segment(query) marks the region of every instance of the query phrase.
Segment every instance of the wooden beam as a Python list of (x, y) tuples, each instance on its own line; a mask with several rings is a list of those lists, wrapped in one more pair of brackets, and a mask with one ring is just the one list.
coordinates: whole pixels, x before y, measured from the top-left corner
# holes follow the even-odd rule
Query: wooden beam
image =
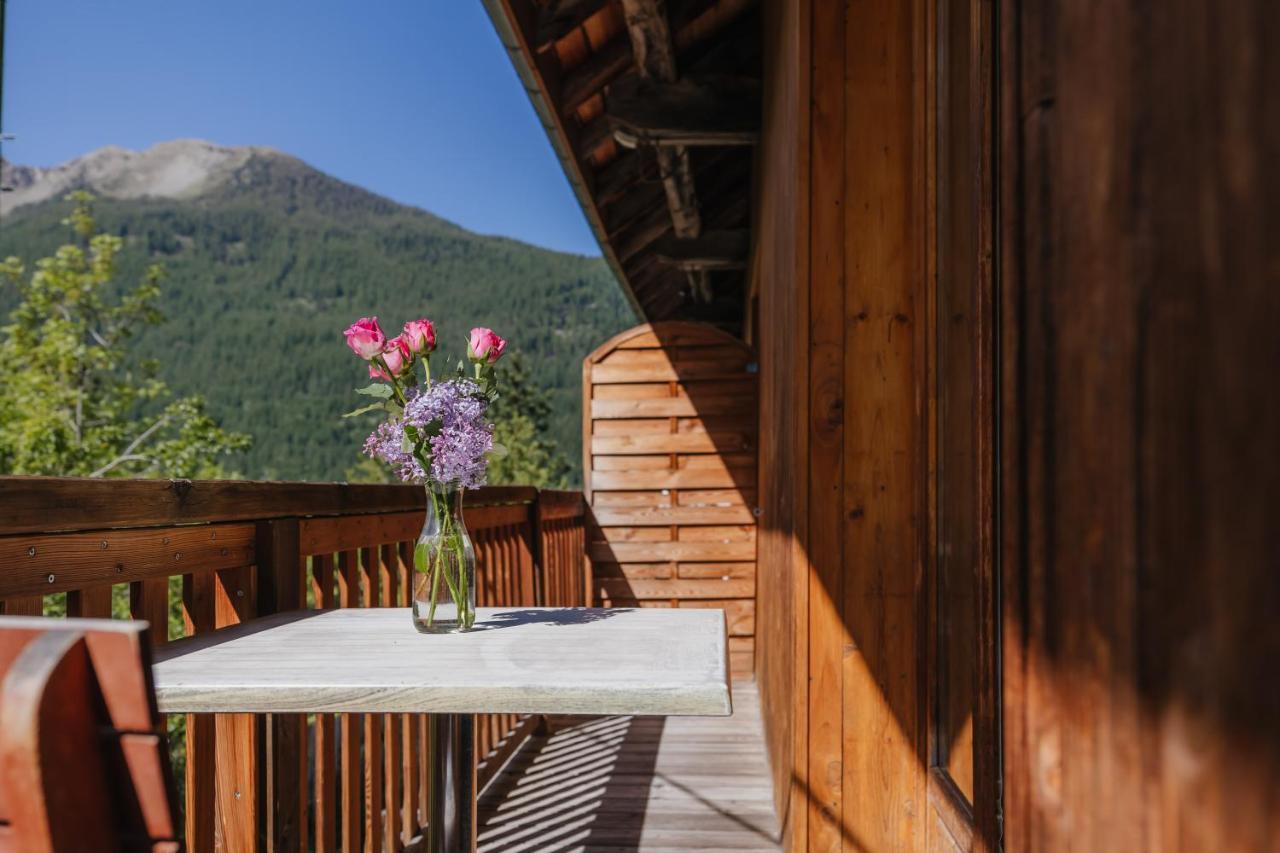
[(745, 269), (749, 247), (749, 233), (745, 230), (707, 231), (696, 238), (661, 237), (655, 242), (653, 251), (660, 260), (683, 269), (720, 270)]
[(593, 97), (632, 66), (632, 57), (628, 40), (615, 38), (563, 77), (561, 88), (559, 107), (561, 115), (566, 118), (573, 116), (584, 103)]
[[(667, 19), (664, 0), (622, 0), (623, 12), (638, 76), (643, 80), (654, 80), (660, 83), (674, 83), (678, 78), (674, 44)], [(692, 168), (687, 150), (681, 146), (655, 148), (655, 157), (676, 236), (686, 238), (697, 237), (701, 230), (701, 222)], [(689, 276), (691, 289), (699, 298), (709, 302), (711, 296), (710, 284), (704, 272), (690, 272)]]
[(608, 0), (552, 0), (538, 11), (535, 24), (533, 42), (538, 48), (542, 48), (560, 40), (581, 26), (606, 6)]
[(609, 94), (606, 115), (620, 144), (632, 149), (641, 145), (713, 146), (754, 145), (758, 139), (760, 119), (760, 88), (756, 82), (737, 79), (697, 80), (685, 79), (670, 83), (658, 83), (643, 80), (619, 82)]
[(580, 160), (586, 160), (591, 157), (598, 148), (611, 137), (614, 129), (612, 124), (604, 115), (600, 115), (583, 126), (576, 142), (575, 150)]
[(624, 18), (631, 42), (634, 61), (642, 76), (673, 83), (678, 77), (674, 46), (667, 18), (665, 0), (622, 0)]
[[(558, 107), (561, 115), (567, 118), (573, 115), (586, 101), (633, 67), (633, 56), (627, 39), (613, 39), (579, 65), (566, 71), (559, 90)], [(696, 17), (680, 25), (675, 35), (675, 46), (677, 54), (697, 46), (714, 37), (754, 5), (755, 0), (720, 0)]]

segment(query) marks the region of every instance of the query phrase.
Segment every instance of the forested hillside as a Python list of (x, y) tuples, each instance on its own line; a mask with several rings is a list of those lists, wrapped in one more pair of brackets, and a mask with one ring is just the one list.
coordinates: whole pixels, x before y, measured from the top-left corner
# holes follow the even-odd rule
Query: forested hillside
[[(409, 318), (428, 316), (436, 322), (443, 352), (454, 358), (464, 354), (466, 333), (474, 325), (489, 325), (511, 340), (511, 349), (525, 354), (535, 380), (552, 395), (554, 433), (575, 469), (580, 465), (580, 366), (582, 357), (604, 339), (633, 323), (635, 319), (603, 261), (541, 250), (512, 240), (474, 235), (425, 212), (401, 206), (324, 175), (287, 156), (254, 154), (228, 178), (190, 198), (99, 199), (96, 208), (101, 227), (126, 239), (122, 281), (135, 281), (148, 263), (162, 262), (169, 271), (161, 303), (168, 322), (147, 332), (137, 350), (160, 363), (160, 374), (178, 394), (200, 393), (227, 428), (252, 434), (254, 448), (232, 464), (241, 474), (252, 478), (339, 480), (354, 463), (370, 422), (339, 418), (354, 405), (352, 389), (365, 383), (360, 364), (343, 345), (341, 330), (355, 318), (376, 313), (390, 331)], [(67, 204), (52, 200), (26, 206), (0, 217), (0, 256), (16, 255), (31, 263), (68, 240)], [(0, 310), (7, 310), (13, 296), (0, 293)]]

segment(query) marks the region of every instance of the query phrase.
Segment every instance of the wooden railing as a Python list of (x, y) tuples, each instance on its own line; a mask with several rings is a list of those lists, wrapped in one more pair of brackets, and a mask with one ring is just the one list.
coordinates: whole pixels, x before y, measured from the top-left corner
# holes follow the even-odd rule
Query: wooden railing
[[(155, 642), (201, 633), (279, 611), (305, 608), (407, 606), (411, 597), (412, 547), (423, 521), (424, 494), (417, 487), (227, 482), (115, 481), (48, 478), (0, 478), (0, 613), (148, 619)], [(189, 850), (399, 850), (413, 844), (424, 828), (428, 763), (425, 715), (320, 715), (199, 715), (171, 722), (170, 733), (185, 741), (184, 810)], [(574, 606), (588, 603), (589, 580), (584, 555), (583, 500), (579, 493), (500, 487), (468, 492), (465, 515), (478, 558), (478, 601), (481, 606)], [(477, 721), (478, 784), (482, 787), (537, 723), (535, 719), (493, 714)]]

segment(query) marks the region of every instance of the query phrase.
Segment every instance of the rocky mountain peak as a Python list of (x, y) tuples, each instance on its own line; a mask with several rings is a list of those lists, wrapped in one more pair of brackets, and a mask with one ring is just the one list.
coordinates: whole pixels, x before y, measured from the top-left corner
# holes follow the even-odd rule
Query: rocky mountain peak
[(61, 196), (73, 190), (86, 189), (104, 198), (128, 199), (143, 198), (192, 198), (224, 184), (254, 157), (296, 162), (294, 158), (270, 148), (258, 146), (225, 147), (201, 140), (183, 139), (159, 143), (143, 151), (134, 151), (117, 146), (106, 146), (58, 166), (37, 167), (2, 164), (0, 180), (10, 190), (4, 194), (3, 205), (7, 211)]

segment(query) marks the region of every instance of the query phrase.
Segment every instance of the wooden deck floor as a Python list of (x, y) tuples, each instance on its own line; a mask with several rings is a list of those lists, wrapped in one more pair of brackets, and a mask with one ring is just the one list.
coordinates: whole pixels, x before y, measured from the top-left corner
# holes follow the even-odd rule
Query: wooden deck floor
[(483, 853), (565, 853), (590, 850), (594, 853), (777, 850), (777, 833), (755, 684), (734, 684), (734, 716), (727, 718), (596, 717), (552, 719), (548, 736), (532, 738), (480, 798), (479, 850)]

